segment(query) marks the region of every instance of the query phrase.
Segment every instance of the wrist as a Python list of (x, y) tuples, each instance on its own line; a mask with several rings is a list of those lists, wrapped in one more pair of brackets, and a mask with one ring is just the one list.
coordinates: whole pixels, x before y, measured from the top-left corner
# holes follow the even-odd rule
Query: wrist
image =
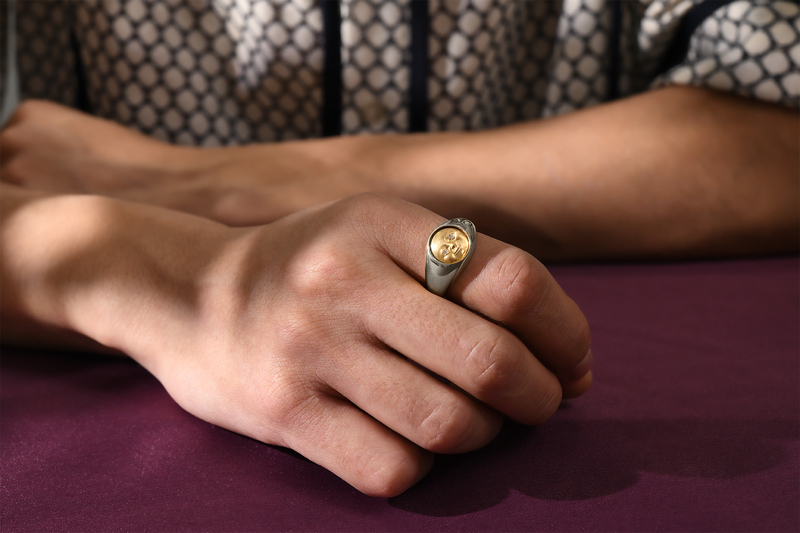
[(477, 158), (481, 151), (477, 135), (470, 132), (439, 132), (396, 136), (385, 135), (365, 138), (365, 147), (361, 150), (362, 172), (372, 177), (376, 188), (372, 190), (400, 198), (423, 206), (440, 214), (457, 213), (452, 216), (467, 216), (464, 204), (487, 193), (478, 186), (484, 177), (480, 173), (484, 170)]
[(211, 273), (215, 271), (215, 262), (237, 231), (204, 219), (162, 209), (93, 196), (58, 196), (39, 199), (19, 209), (3, 222), (3, 242), (6, 253), (3, 260), (4, 290), (3, 299), (4, 316), (13, 315), (38, 325), (40, 329), (76, 332), (110, 348), (126, 352), (153, 372), (186, 339), (195, 338), (202, 326), (203, 302), (208, 296)]

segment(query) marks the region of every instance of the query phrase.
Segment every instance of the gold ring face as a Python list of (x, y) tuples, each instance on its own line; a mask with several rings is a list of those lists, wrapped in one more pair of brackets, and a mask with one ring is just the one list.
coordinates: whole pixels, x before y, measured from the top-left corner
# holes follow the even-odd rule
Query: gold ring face
[(439, 261), (446, 264), (452, 264), (461, 261), (466, 257), (470, 244), (468, 236), (463, 230), (453, 227), (444, 227), (437, 231), (432, 237), (430, 243), (430, 250), (433, 256)]

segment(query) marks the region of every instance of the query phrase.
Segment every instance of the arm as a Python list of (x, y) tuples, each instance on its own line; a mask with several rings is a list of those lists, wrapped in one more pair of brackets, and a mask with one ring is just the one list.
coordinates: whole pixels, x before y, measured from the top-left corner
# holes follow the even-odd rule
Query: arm
[(700, 257), (790, 252), (798, 250), (800, 159), (800, 135), (797, 111), (704, 89), (674, 86), (568, 115), (482, 132), (392, 136), (356, 137), (215, 149), (171, 148), (109, 123), (67, 111), (63, 130), (77, 137), (46, 143), (55, 130), (42, 127), (44, 114), (53, 122), (54, 108), (24, 110), (0, 140), (4, 157), (3, 179), (31, 187), (66, 188), (113, 195), (191, 212), (233, 225), (261, 224), (310, 205), (369, 190), (391, 194), (444, 214), (472, 218), (482, 230), (523, 247), (547, 260), (665, 257)]
[(677, 87), (658, 91), (554, 119), (473, 134), (440, 135), (426, 147), (417, 136), (389, 149), (394, 162), (383, 166), (374, 175), (388, 176), (386, 185), (401, 196), (442, 213), (469, 212), (488, 233), (535, 251), (539, 257), (558, 260), (631, 257), (691, 257), (756, 254), (797, 251), (800, 234), (800, 124), (797, 111), (702, 89)]
[[(562, 397), (582, 394), (592, 381), (584, 360), (590, 337), (584, 317), (539, 263), (526, 253), (480, 235), (475, 257), (451, 290), (452, 302), (428, 293), (420, 284), (423, 251), (428, 233), (442, 218), (419, 207), (392, 199), (366, 195), (296, 214), (268, 226), (237, 229), (179, 212), (94, 196), (44, 195), (4, 184), (0, 186), (3, 343), (41, 345), (39, 339), (71, 343), (72, 348), (98, 347), (128, 354), (153, 373), (181, 406), (200, 418), (267, 443), (291, 447), (370, 495), (397, 495), (425, 475), (432, 463), (432, 452), (463, 452), (485, 445), (499, 431), (502, 413), (526, 423), (541, 423), (554, 413)], [(446, 378), (443, 383), (422, 368)]]

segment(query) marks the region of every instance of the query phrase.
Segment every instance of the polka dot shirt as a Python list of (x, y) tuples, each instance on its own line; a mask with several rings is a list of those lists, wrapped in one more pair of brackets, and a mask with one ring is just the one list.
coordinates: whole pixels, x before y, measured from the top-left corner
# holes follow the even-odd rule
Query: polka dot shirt
[[(800, 10), (796, 1), (720, 0), (549, 0), (527, 1), (495, 0), (89, 0), (81, 1), (16, 1), (16, 48), (22, 97), (46, 98), (77, 106), (164, 140), (187, 145), (224, 145), (285, 140), (337, 134), (481, 129), (561, 114), (662, 86), (680, 84), (701, 86), (795, 107), (800, 99)], [(0, 28), (5, 28), (9, 12), (2, 10)], [(8, 46), (4, 34), (0, 46)]]

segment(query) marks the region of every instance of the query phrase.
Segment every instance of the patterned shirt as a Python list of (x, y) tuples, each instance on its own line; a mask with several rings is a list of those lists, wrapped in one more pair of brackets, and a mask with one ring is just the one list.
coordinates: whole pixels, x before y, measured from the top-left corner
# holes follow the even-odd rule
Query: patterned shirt
[[(221, 145), (276, 141), (336, 134), (484, 129), (564, 113), (669, 84), (697, 85), (796, 107), (800, 100), (800, 8), (795, 0), (619, 0), (126, 0), (42, 1), (16, 2), (16, 48), (22, 97), (47, 98), (78, 107), (167, 141), (191, 145)], [(7, 20), (0, 20), (0, 31), (5, 31)], [(0, 46), (9, 46), (4, 33)], [(12, 15), (0, 9), (0, 18)]]

